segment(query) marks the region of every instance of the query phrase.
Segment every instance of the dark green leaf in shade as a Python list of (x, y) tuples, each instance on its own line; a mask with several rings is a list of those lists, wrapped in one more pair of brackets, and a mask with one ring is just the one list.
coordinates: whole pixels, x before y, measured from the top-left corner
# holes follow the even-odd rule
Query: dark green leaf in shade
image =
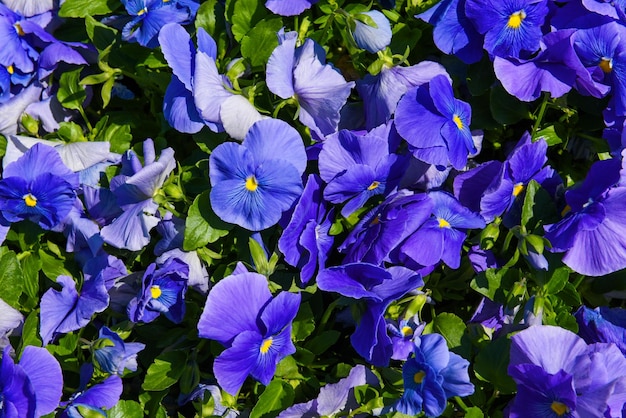
[(210, 192), (207, 190), (196, 197), (190, 209), (186, 219), (183, 249), (189, 251), (199, 248), (216, 241), (220, 238), (226, 236), (233, 227), (233, 225), (226, 223), (219, 218), (212, 210), (209, 198)]
[(481, 348), (475, 359), (474, 366), (474, 370), (477, 376), (482, 380), (492, 383), (497, 390), (504, 394), (514, 393), (516, 389), (516, 385), (512, 378), (508, 375), (507, 370), (509, 362), (510, 340), (504, 337), (501, 337), (491, 341)]
[(532, 117), (527, 103), (522, 102), (513, 96), (509, 95), (503, 87), (499, 85), (492, 87), (490, 94), (490, 108), (494, 119), (498, 122), (505, 125), (516, 123), (524, 119), (529, 119)]
[(75, 110), (82, 109), (82, 104), (86, 98), (86, 92), (83, 87), (79, 84), (80, 76), (83, 67), (80, 67), (74, 70), (63, 72), (59, 81), (59, 89), (57, 93), (57, 98), (63, 107)]
[(97, 21), (92, 16), (85, 16), (85, 24), (87, 33), (94, 46), (100, 51), (102, 51), (113, 44), (116, 38), (118, 31)]

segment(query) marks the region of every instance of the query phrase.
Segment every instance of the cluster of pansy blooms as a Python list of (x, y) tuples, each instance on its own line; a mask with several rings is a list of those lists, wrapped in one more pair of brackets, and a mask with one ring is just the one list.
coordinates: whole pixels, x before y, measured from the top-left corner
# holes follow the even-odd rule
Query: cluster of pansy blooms
[(626, 314), (623, 307), (626, 253), (626, 4), (591, 0), (471, 0), (350, 2), (337, 0), (197, 1), (192, 0), (40, 1), (1, 0), (0, 11), (0, 132), (5, 139), (0, 182), (0, 417), (69, 416), (194, 416), (410, 416), (619, 417), (626, 413)]

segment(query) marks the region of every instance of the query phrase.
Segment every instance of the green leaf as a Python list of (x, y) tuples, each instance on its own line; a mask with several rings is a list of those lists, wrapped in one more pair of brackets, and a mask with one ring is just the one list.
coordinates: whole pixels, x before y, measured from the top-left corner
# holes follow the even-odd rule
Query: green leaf
[(179, 380), (184, 370), (187, 358), (186, 354), (181, 351), (171, 351), (159, 355), (147, 370), (145, 379), (141, 387), (147, 391), (160, 391), (170, 387)]
[(510, 340), (506, 338), (498, 338), (491, 341), (480, 349), (476, 357), (474, 363), (474, 371), (479, 378), (485, 381), (492, 383), (497, 390), (504, 394), (514, 393), (516, 390), (516, 384), (508, 374), (507, 370), (509, 362)]
[(142, 406), (137, 402), (130, 400), (120, 400), (114, 407), (108, 410), (108, 418), (143, 418), (144, 412)]
[(59, 89), (57, 93), (57, 97), (62, 106), (66, 108), (75, 110), (82, 109), (82, 104), (86, 97), (86, 93), (83, 87), (79, 84), (80, 76), (83, 67), (80, 67), (72, 71), (67, 71), (62, 73), (59, 82)]
[(336, 343), (341, 335), (341, 333), (335, 330), (328, 330), (323, 332), (309, 341), (305, 344), (305, 348), (315, 354), (319, 355), (323, 353)]
[(20, 306), (18, 302), (24, 288), (24, 279), (20, 264), (15, 252), (11, 251), (5, 251), (0, 258), (0, 280), (1, 298), (8, 304), (14, 308), (19, 309)]
[(100, 51), (104, 50), (115, 42), (118, 32), (116, 29), (107, 26), (97, 21), (89, 15), (85, 17), (85, 25), (87, 34), (95, 47)]
[(526, 226), (534, 214), (535, 195), (540, 186), (535, 180), (531, 180), (526, 188), (526, 192), (523, 205), (521, 217), (521, 225)]
[(544, 286), (544, 290), (545, 294), (556, 294), (562, 291), (569, 282), (569, 275), (570, 271), (569, 268), (564, 266), (557, 269), (554, 272), (547, 283)]
[(287, 383), (281, 380), (273, 379), (260, 396), (255, 406), (251, 411), (250, 418), (265, 418), (276, 417), (279, 413), (281, 411), (292, 405), (295, 396), (293, 388)]
[(480, 408), (476, 407), (471, 407), (467, 409), (465, 414), (465, 418), (484, 418), (484, 415)]
[(62, 122), (59, 124), (59, 128), (57, 132), (59, 138), (66, 142), (82, 142), (86, 141), (83, 133), (83, 129), (77, 124), (73, 122)]
[(59, 17), (72, 17), (76, 18), (78, 17), (83, 18), (87, 16), (100, 15), (108, 14), (120, 7), (120, 2), (116, 0), (66, 0), (62, 5), (59, 11)]
[(112, 122), (101, 134), (96, 137), (96, 141), (103, 141), (111, 143), (109, 151), (122, 154), (129, 149), (132, 138), (130, 125), (126, 124), (120, 125)]
[(24, 252), (21, 261), (21, 265), (24, 276), (24, 290), (28, 297), (35, 302), (32, 307), (36, 306), (38, 302), (39, 282), (39, 272), (42, 267), (42, 262), (36, 255), (30, 252)]
[(523, 119), (531, 119), (532, 116), (529, 110), (528, 104), (520, 101), (506, 92), (502, 86), (495, 86), (491, 88), (490, 97), (490, 108), (494, 119), (498, 122), (505, 125), (516, 123)]
[(278, 17), (271, 17), (273, 18), (264, 19), (257, 23), (243, 38), (241, 44), (241, 53), (243, 57), (248, 58), (253, 67), (264, 67), (275, 47), (278, 46), (278, 40), (277, 33), (283, 26), (282, 18)]
[(554, 125), (551, 125), (541, 130), (536, 133), (536, 140), (543, 138), (547, 142), (548, 146), (556, 145), (562, 143), (563, 141), (562, 139), (557, 133)]
[(189, 210), (185, 225), (183, 249), (186, 251), (191, 251), (216, 241), (220, 238), (226, 236), (233, 227), (233, 225), (224, 222), (213, 212), (209, 197), (210, 191), (206, 190), (195, 198), (193, 203)]
[(20, 354), (26, 346), (31, 346), (42, 347), (42, 341), (39, 337), (39, 311), (32, 311), (26, 318), (23, 325), (22, 330), (21, 339), (19, 349)]
[(213, 37), (216, 38), (221, 33), (225, 32), (225, 21), (223, 18), (225, 11), (225, 7), (217, 0), (208, 0), (201, 5), (196, 14), (195, 25), (196, 29), (202, 28)]
[(292, 327), (292, 331), (295, 341), (301, 341), (307, 338), (315, 329), (315, 322), (313, 313), (311, 308), (309, 302), (304, 302), (300, 307), (298, 313), (293, 322)]
[(446, 340), (448, 347), (452, 349), (461, 346), (461, 341), (466, 329), (466, 326), (462, 319), (451, 313), (445, 312), (437, 315), (432, 323), (432, 331), (441, 334)]
[(262, 19), (268, 14), (263, 2), (259, 0), (238, 0), (228, 2), (227, 7), (227, 11), (232, 10), (231, 22), (232, 24), (232, 32), (236, 41), (240, 42), (247, 33)]
[(72, 274), (64, 267), (64, 260), (59, 259), (40, 248), (38, 255), (42, 263), (42, 270), (45, 275), (51, 280), (56, 281), (57, 277), (61, 275), (70, 276), (71, 278)]

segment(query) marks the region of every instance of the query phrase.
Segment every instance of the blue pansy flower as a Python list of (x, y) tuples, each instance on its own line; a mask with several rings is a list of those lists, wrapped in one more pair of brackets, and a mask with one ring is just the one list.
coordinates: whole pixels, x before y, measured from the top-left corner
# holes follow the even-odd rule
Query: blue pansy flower
[(319, 0), (266, 0), (265, 5), (269, 10), (276, 14), (283, 16), (293, 16), (298, 15), (310, 8), (314, 4)]
[(59, 416), (61, 418), (83, 418), (79, 408), (86, 410), (95, 412), (99, 415), (106, 416), (105, 409), (111, 408), (117, 404), (123, 391), (123, 386), (122, 379), (117, 375), (112, 375), (100, 382), (87, 387), (94, 370), (92, 364), (86, 363), (81, 367), (80, 374), (80, 382), (78, 390), (72, 395), (68, 401), (61, 404), (66, 407)]
[(186, 21), (190, 18), (190, 10), (185, 7), (178, 7), (177, 2), (158, 0), (122, 0), (127, 12), (131, 16), (131, 20), (123, 27), (122, 34), (124, 40), (138, 43), (143, 46), (150, 48), (158, 47), (158, 35), (161, 28), (168, 23), (182, 23)]
[(455, 98), (450, 81), (447, 77), (441, 75), (435, 77), (428, 83), (408, 91), (399, 102), (396, 111), (396, 125), (398, 132), (411, 145), (413, 154), (417, 158), (428, 163), (443, 166), (451, 165), (459, 170), (466, 166), (468, 155), (477, 153), (470, 129), (471, 117), (471, 108), (469, 104)]
[[(215, 360), (213, 370), (219, 385), (232, 396), (238, 392), (248, 375), (266, 385), (270, 382), (275, 372), (277, 364), (285, 357), (295, 352), (295, 347), (291, 340), (291, 326), (300, 305), (300, 295), (287, 292), (282, 292), (273, 297), (269, 290), (266, 277), (256, 273), (244, 272), (227, 276), (216, 284), (209, 293), (206, 303), (198, 324), (199, 337), (217, 340), (227, 348)], [(245, 289), (245, 303), (242, 298), (242, 289)]]
[(115, 374), (122, 376), (125, 369), (132, 371), (136, 371), (138, 366), (136, 357), (138, 353), (145, 348), (145, 344), (141, 343), (125, 343), (118, 334), (104, 325), (100, 330), (99, 334), (99, 338), (109, 340), (113, 345), (109, 345), (99, 348), (94, 351), (94, 357), (100, 369), (106, 373)]
[(361, 48), (373, 53), (383, 50), (390, 44), (392, 36), (391, 26), (384, 14), (376, 10), (372, 10), (361, 13), (373, 21), (376, 26), (371, 26), (359, 19), (359, 13), (355, 17), (354, 23), (355, 25), (352, 34), (357, 45)]
[(158, 269), (155, 263), (150, 264), (146, 270), (142, 279), (140, 293), (128, 303), (127, 311), (130, 321), (147, 323), (154, 320), (162, 313), (170, 320), (175, 323), (182, 322), (185, 312), (185, 305), (184, 300), (188, 285), (188, 279), (189, 269), (188, 265), (175, 258), (169, 260)]
[(303, 142), (297, 131), (286, 123), (275, 119), (265, 119), (255, 123), (248, 132), (242, 144), (230, 142), (219, 145), (211, 154), (209, 164), (209, 175), (212, 187), (210, 195), (213, 210), (224, 221), (235, 224), (252, 231), (260, 231), (278, 223), (283, 212), (289, 209), (302, 192), (302, 177), (306, 164), (306, 155)]
[(440, 416), (445, 410), (447, 403), (447, 399), (456, 396), (468, 396), (474, 392), (474, 386), (470, 381), (468, 373), (469, 362), (458, 355), (449, 351), (444, 338), (439, 334), (427, 334), (415, 339), (413, 355), (403, 366), (404, 392), (401, 398), (396, 405), (396, 409), (400, 412), (409, 415), (416, 415), (423, 411), (428, 416)]
[(40, 144), (36, 144), (16, 161), (6, 166), (0, 184), (0, 211), (9, 222), (18, 222), (27, 219), (38, 224), (43, 228), (48, 230), (57, 226), (68, 215), (74, 204), (79, 177), (64, 165), (58, 153), (51, 147)]

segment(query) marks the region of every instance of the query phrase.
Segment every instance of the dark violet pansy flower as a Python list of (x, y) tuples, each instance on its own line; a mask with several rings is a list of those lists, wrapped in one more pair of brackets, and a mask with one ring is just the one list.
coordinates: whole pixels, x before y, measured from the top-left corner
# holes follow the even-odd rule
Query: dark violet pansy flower
[(123, 210), (112, 222), (102, 228), (101, 235), (105, 242), (115, 247), (138, 251), (144, 248), (150, 242), (150, 231), (158, 224), (159, 220), (156, 215), (158, 205), (153, 198), (161, 187), (176, 164), (173, 148), (167, 148), (162, 151), (160, 157), (156, 159), (154, 144), (150, 138), (143, 142), (144, 166), (142, 167), (137, 156), (132, 150), (127, 152), (123, 157), (122, 166), (122, 173), (111, 180), (110, 188), (114, 195), (118, 206)]
[(209, 174), (212, 187), (210, 195), (213, 210), (224, 221), (235, 224), (252, 231), (260, 231), (278, 223), (283, 212), (289, 209), (302, 192), (302, 177), (307, 161), (303, 142), (297, 131), (285, 122), (275, 119), (265, 119), (255, 123), (249, 131), (242, 144), (231, 142), (221, 144), (212, 152), (209, 162)]
[(393, 352), (391, 358), (395, 360), (406, 360), (413, 351), (415, 338), (418, 338), (421, 334), (426, 324), (425, 322), (420, 322), (419, 318), (416, 314), (414, 317), (397, 321), (397, 324), (391, 320), (387, 320), (387, 331), (390, 336), (393, 347)]
[(590, 169), (585, 180), (564, 193), (567, 205), (563, 219), (557, 223), (545, 226), (545, 236), (551, 244), (550, 252), (566, 252), (562, 261), (576, 272), (591, 276), (600, 276), (626, 268), (626, 187), (616, 186), (620, 179), (620, 161), (616, 159), (597, 161)]
[(431, 214), (433, 204), (426, 194), (412, 194), (405, 190), (401, 190), (370, 211), (353, 229), (338, 249), (347, 254), (343, 262), (350, 263), (358, 261), (379, 265), (386, 261), (391, 261), (389, 257), (391, 252), (422, 224)]
[(465, 10), (468, 18), (473, 22), (478, 32), (485, 35), (484, 47), (489, 53), (498, 56), (510, 56), (519, 57), (522, 51), (532, 53), (538, 50), (542, 34), (541, 27), (548, 12), (547, 0), (466, 0), (466, 6)]
[(179, 7), (176, 1), (150, 0), (122, 0), (127, 12), (131, 16), (131, 20), (125, 25), (122, 31), (122, 35), (124, 40), (132, 42), (136, 42), (145, 47), (152, 48), (158, 46), (158, 35), (161, 28), (168, 23), (182, 23), (186, 21), (190, 18), (190, 13), (188, 9), (184, 7)]
[(289, 223), (283, 231), (278, 243), (279, 248), (285, 257), (285, 261), (291, 265), (300, 269), (300, 277), (301, 283), (306, 285), (315, 274), (317, 270), (325, 268), (326, 261), (333, 245), (334, 238), (328, 234), (332, 225), (333, 214), (330, 210), (329, 205), (323, 198), (322, 191), (323, 183), (316, 175), (310, 174), (301, 196), (296, 204)]
[(293, 16), (298, 15), (310, 8), (314, 4), (319, 0), (266, 0), (265, 6), (274, 13), (283, 16)]
[(436, 46), (443, 52), (447, 54), (454, 55), (467, 64), (478, 62), (481, 58), (483, 54), (482, 50), (483, 38), (477, 31), (472, 23), (467, 17), (465, 11), (465, 0), (442, 0), (426, 11), (414, 17), (424, 20), (434, 26), (433, 37)]
[(581, 306), (574, 315), (577, 321), (579, 328), (578, 334), (589, 344), (596, 343), (614, 343), (622, 352), (626, 357), (626, 310), (619, 308), (600, 307), (593, 309), (588, 308), (585, 306)]
[(165, 265), (158, 268), (155, 263), (150, 264), (144, 273), (140, 293), (129, 302), (127, 310), (130, 321), (147, 323), (154, 320), (162, 313), (171, 321), (175, 323), (181, 323), (186, 312), (184, 300), (187, 289), (189, 268), (186, 264), (175, 258), (167, 261)]
[(357, 365), (353, 367), (348, 376), (340, 380), (336, 383), (330, 383), (320, 388), (319, 397), (306, 403), (294, 405), (279, 414), (277, 418), (292, 418), (334, 416), (343, 411), (351, 411), (359, 407), (353, 395), (353, 389), (358, 386), (368, 385), (375, 387), (379, 387), (379, 380), (372, 372), (362, 365)]
[(477, 152), (470, 130), (471, 116), (471, 109), (469, 104), (455, 98), (449, 78), (443, 76), (436, 76), (428, 83), (408, 91), (398, 103), (395, 119), (398, 132), (410, 145), (414, 156), (423, 161), (435, 165), (446, 166), (450, 165), (459, 170), (465, 166), (469, 155)]
[(608, 1), (602, 0), (582, 0), (582, 5), (588, 10), (597, 13), (601, 15), (608, 16), (612, 18), (617, 20), (622, 19), (626, 16), (626, 2), (623, 0)]
[(424, 61), (409, 67), (383, 65), (380, 73), (375, 76), (368, 74), (361, 80), (356, 81), (357, 90), (363, 101), (366, 121), (365, 126), (368, 130), (387, 123), (395, 111), (398, 102), (408, 89), (419, 86), (430, 81), (434, 76), (443, 75), (449, 77), (441, 64), (429, 61)]
[[(215, 359), (213, 370), (219, 384), (225, 391), (233, 395), (238, 392), (248, 375), (266, 385), (270, 382), (275, 372), (277, 364), (285, 357), (295, 352), (295, 348), (291, 340), (291, 324), (297, 313), (300, 302), (300, 295), (287, 292), (282, 292), (273, 297), (268, 288), (267, 279), (260, 274), (244, 272), (225, 277), (214, 286), (209, 293), (204, 310), (198, 323), (199, 337), (217, 340), (227, 348)], [(241, 290), (245, 289), (245, 301)]]
[(362, 207), (371, 197), (378, 195), (388, 195), (394, 191), (405, 171), (408, 161), (394, 153), (390, 148), (388, 139), (380, 135), (387, 133), (384, 126), (360, 136), (348, 130), (342, 130), (335, 134), (328, 136), (322, 145), (322, 149), (318, 158), (318, 163), (320, 175), (328, 184), (324, 191), (324, 198), (333, 204), (345, 203), (341, 211), (342, 215), (346, 217)]
[(53, 148), (42, 144), (37, 144), (16, 161), (6, 166), (0, 184), (0, 211), (9, 222), (16, 222), (27, 219), (37, 223), (43, 228), (48, 230), (54, 228), (68, 215), (74, 204), (76, 196), (75, 191), (78, 187), (78, 176), (63, 164), (59, 155)]
[(392, 33), (389, 21), (384, 14), (376, 10), (366, 12), (361, 13), (373, 21), (376, 26), (371, 26), (359, 19), (359, 15), (356, 15), (354, 21), (355, 26), (352, 32), (353, 37), (357, 45), (361, 48), (373, 53), (380, 51), (387, 47), (391, 43)]
[(324, 49), (312, 40), (308, 38), (302, 46), (296, 47), (297, 37), (297, 32), (290, 32), (285, 34), (279, 34), (279, 44), (272, 53), (268, 61), (266, 80), (269, 90), (283, 99), (295, 98), (300, 106), (299, 113), (299, 120), (313, 131), (321, 139), (337, 130), (340, 117), (340, 111), (346, 101), (355, 82), (347, 82), (342, 75), (331, 65), (325, 63), (326, 59)]
[(38, 417), (52, 413), (59, 405), (63, 389), (63, 375), (58, 361), (44, 348), (29, 346), (24, 347), (19, 363), (15, 364), (11, 355), (12, 347), (7, 345), (3, 351), (0, 369), (0, 415), (7, 418)]
[(432, 266), (442, 261), (451, 268), (457, 269), (460, 265), (462, 245), (466, 238), (468, 229), (481, 229), (485, 227), (485, 222), (482, 217), (463, 206), (450, 194), (438, 191), (427, 194), (433, 203), (432, 215), (412, 234), (404, 242), (399, 249), (400, 253), (423, 266)]
[(94, 351), (95, 359), (100, 369), (106, 373), (115, 374), (122, 376), (125, 369), (132, 371), (136, 371), (138, 366), (137, 363), (137, 354), (145, 348), (145, 344), (141, 343), (125, 343), (118, 334), (105, 326), (100, 329), (99, 338), (114, 344), (112, 345), (106, 345)]
[(76, 284), (70, 276), (58, 276), (57, 281), (62, 287), (61, 292), (51, 288), (45, 292), (41, 299), (40, 335), (44, 345), (49, 344), (58, 334), (71, 332), (80, 329), (88, 324), (94, 314), (104, 311), (108, 307), (109, 298), (102, 274), (99, 274), (84, 281), (80, 294), (76, 289)]
[(440, 416), (444, 411), (447, 405), (447, 399), (456, 396), (468, 396), (474, 392), (474, 386), (470, 381), (468, 373), (469, 362), (460, 356), (449, 351), (444, 338), (439, 334), (428, 334), (415, 338), (413, 356), (409, 358), (403, 366), (402, 372), (404, 381), (404, 392), (401, 398), (395, 406), (396, 411), (409, 415), (416, 415), (423, 411), (428, 416)]
[(78, 390), (72, 395), (68, 401), (61, 404), (66, 407), (60, 415), (59, 413), (59, 418), (82, 418), (83, 416), (77, 407), (90, 411), (92, 411), (99, 415), (107, 416), (105, 409), (111, 408), (117, 404), (123, 391), (123, 386), (122, 379), (117, 375), (112, 375), (100, 382), (87, 387), (93, 373), (93, 365), (86, 363), (81, 367), (80, 374), (80, 384)]
[(387, 332), (387, 326), (384, 314), (390, 304), (407, 293), (424, 285), (421, 276), (404, 267), (394, 266), (387, 269), (374, 265), (365, 263), (353, 263), (328, 268), (319, 272), (316, 280), (319, 288), (324, 291), (335, 292), (344, 296), (364, 301), (365, 307), (355, 331), (351, 337), (351, 342), (357, 353), (375, 366), (387, 366), (393, 353), (393, 344)]
[(536, 325), (528, 328), (513, 336), (512, 340), (508, 372), (517, 384), (517, 394), (509, 408), (509, 416), (517, 418), (566, 417), (620, 417), (624, 401), (626, 378), (623, 371), (626, 366), (626, 359), (614, 344), (594, 344), (587, 346), (583, 339), (569, 331), (559, 327)]

